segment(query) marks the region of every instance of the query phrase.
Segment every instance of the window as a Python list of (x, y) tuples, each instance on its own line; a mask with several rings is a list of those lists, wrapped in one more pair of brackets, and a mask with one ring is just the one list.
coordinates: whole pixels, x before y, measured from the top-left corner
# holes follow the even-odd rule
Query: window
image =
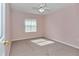
[(3, 7), (1, 3), (0, 4), (0, 40), (2, 38), (3, 34)]
[(37, 30), (37, 23), (36, 19), (26, 19), (25, 22), (25, 32), (36, 32)]

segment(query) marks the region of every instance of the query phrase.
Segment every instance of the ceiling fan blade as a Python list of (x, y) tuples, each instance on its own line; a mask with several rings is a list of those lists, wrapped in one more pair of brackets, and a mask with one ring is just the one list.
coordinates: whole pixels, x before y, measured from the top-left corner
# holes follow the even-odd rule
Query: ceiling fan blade
[(50, 8), (44, 7), (44, 9), (48, 9)]

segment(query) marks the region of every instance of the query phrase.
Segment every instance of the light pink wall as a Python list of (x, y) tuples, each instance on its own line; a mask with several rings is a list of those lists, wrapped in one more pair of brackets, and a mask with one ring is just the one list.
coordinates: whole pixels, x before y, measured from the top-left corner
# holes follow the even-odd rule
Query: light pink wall
[[(44, 23), (43, 25), (44, 21), (44, 17), (39, 15), (32, 14), (26, 13), (21, 12), (16, 10), (12, 10), (12, 15), (11, 16), (12, 22), (11, 20), (12, 24), (12, 41), (25, 39), (39, 37), (43, 37), (43, 33), (44, 25), (43, 27)], [(36, 33), (26, 33), (24, 27), (25, 29), (24, 24), (25, 19), (30, 19), (28, 18), (32, 19), (32, 18), (37, 20), (38, 26), (38, 28), (36, 29), (38, 29)]]
[(77, 3), (76, 5), (67, 7), (65, 8), (63, 8), (53, 13), (46, 15), (46, 37), (50, 39), (60, 41), (75, 47), (79, 48), (79, 6)]

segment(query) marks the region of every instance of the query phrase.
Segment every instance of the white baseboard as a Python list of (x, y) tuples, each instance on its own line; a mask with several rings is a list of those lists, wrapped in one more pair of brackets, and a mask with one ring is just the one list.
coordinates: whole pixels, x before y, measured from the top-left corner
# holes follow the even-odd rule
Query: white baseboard
[[(55, 39), (51, 39), (49, 40), (53, 40), (61, 43), (72, 47), (78, 49), (79, 49), (79, 46), (73, 45), (69, 43), (65, 42)], [(45, 37), (48, 39), (50, 38)]]
[(34, 39), (39, 38), (43, 38), (43, 36), (39, 36), (39, 37), (27, 38), (26, 38), (14, 39), (10, 40), (13, 42), (14, 41), (23, 40)]

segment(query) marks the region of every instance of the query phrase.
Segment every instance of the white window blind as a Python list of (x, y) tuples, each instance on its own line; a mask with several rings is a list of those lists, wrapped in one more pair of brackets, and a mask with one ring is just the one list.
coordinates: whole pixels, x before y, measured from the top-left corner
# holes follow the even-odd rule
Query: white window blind
[(25, 22), (25, 32), (36, 32), (37, 30), (37, 23), (36, 19), (26, 19)]

